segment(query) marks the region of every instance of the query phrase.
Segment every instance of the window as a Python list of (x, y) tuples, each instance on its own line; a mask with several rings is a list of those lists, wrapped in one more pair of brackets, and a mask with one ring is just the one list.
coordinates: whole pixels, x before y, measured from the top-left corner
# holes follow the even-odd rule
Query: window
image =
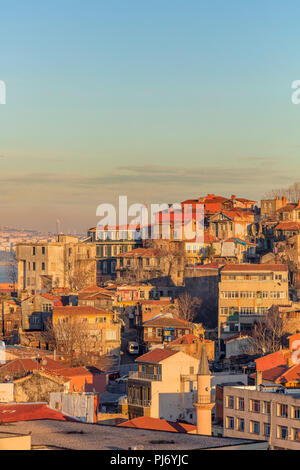
[(250, 400), (250, 411), (257, 413), (260, 413), (260, 401), (258, 400)]
[(33, 254), (32, 252), (33, 256), (35, 256), (36, 252), (36, 248), (34, 246), (33, 249)]
[(42, 247), (42, 253), (44, 256), (45, 252), (45, 247)]
[(293, 440), (300, 442), (300, 429), (298, 429), (294, 428), (292, 431)]
[(238, 418), (237, 421), (237, 431), (244, 432), (244, 419), (240, 418)]
[(106, 338), (107, 342), (109, 340), (117, 340), (117, 330), (106, 330)]
[(228, 429), (232, 429), (233, 431), (234, 427), (234, 418), (232, 417), (226, 417), (226, 428)]
[(278, 404), (277, 407), (277, 416), (287, 418), (288, 416), (288, 405), (284, 404)]
[(270, 435), (270, 423), (264, 423), (264, 435), (265, 437), (269, 437)]
[(256, 421), (250, 421), (250, 432), (254, 434), (260, 434), (260, 423)]
[(234, 408), (234, 397), (232, 396), (228, 396), (227, 399), (227, 408), (232, 409)]
[(268, 416), (271, 412), (271, 405), (269, 401), (264, 401), (263, 404), (263, 412), (264, 414), (268, 414)]
[(45, 268), (45, 263), (43, 261), (42, 265), (42, 269), (44, 272)]
[(106, 317), (96, 317), (95, 320), (96, 323), (106, 323)]
[(36, 264), (37, 263), (33, 262), (33, 271), (37, 270), (36, 269)]
[(300, 407), (293, 407), (293, 418), (296, 419), (300, 419)]
[(239, 397), (237, 401), (237, 405), (239, 410), (244, 411), (244, 398)]
[(288, 439), (288, 427), (284, 426), (278, 426), (277, 429), (277, 438), (282, 439)]

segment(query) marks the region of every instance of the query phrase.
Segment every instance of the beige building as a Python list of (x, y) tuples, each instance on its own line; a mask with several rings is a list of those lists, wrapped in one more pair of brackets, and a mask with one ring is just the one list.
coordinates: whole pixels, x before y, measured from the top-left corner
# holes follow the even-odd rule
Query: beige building
[(225, 339), (241, 331), (251, 330), (253, 323), (261, 318), (268, 310), (273, 305), (285, 305), (289, 303), (288, 279), (288, 266), (281, 264), (267, 265), (269, 264), (229, 264), (220, 269), (219, 296), (218, 319), (218, 334), (219, 338)]
[(278, 218), (278, 210), (285, 206), (289, 203), (289, 200), (285, 197), (281, 197), (283, 198), (278, 198), (261, 200), (261, 217), (262, 219), (266, 219), (277, 220)]
[(273, 384), (264, 384), (257, 386), (228, 386), (224, 387), (223, 415), (224, 417), (224, 437), (232, 437), (246, 439), (254, 439), (264, 441), (268, 441), (270, 449), (279, 450), (300, 450), (300, 389), (285, 389), (284, 387)]
[(147, 353), (137, 359), (138, 367), (138, 371), (131, 374), (128, 380), (128, 410), (129, 420), (141, 416), (146, 416), (175, 421), (179, 419), (194, 423), (195, 419), (195, 413), (193, 402), (197, 388), (197, 374), (199, 367), (199, 359), (193, 357), (182, 352), (164, 349), (155, 349)]
[(16, 246), (16, 255), (18, 263), (18, 285), (19, 293), (25, 291), (33, 294), (48, 291), (54, 288), (69, 288), (70, 290), (77, 291), (85, 287), (96, 283), (96, 248), (94, 244), (90, 243), (81, 243), (76, 237), (64, 235), (57, 235), (57, 239), (55, 242), (41, 243), (21, 243)]

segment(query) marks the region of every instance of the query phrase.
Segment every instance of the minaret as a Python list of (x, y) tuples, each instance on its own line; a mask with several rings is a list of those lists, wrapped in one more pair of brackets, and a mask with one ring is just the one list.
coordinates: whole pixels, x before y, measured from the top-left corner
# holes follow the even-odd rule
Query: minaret
[(206, 435), (211, 435), (211, 411), (214, 405), (211, 401), (211, 378), (206, 351), (205, 344), (203, 343), (200, 360), (199, 366), (199, 370), (197, 376), (197, 397), (194, 403), (195, 409), (196, 407), (197, 434)]

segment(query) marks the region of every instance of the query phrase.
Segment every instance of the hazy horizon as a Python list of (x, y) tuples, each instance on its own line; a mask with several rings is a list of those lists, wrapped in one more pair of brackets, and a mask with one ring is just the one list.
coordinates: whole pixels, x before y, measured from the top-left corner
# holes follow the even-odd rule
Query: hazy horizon
[(55, 232), (57, 218), (61, 219), (65, 231), (83, 231), (97, 224), (96, 209), (100, 203), (117, 203), (119, 195), (127, 195), (129, 202), (151, 203), (176, 202), (212, 193), (229, 197), (233, 195), (259, 200), (270, 189), (292, 185), (300, 175), (299, 140), (300, 106), (291, 104), (291, 83), (300, 78), (299, 60), (300, 42), (298, 21), (300, 5), (296, 0), (265, 2), (255, 0), (246, 3), (239, 0), (189, 1), (172, 0), (145, 2), (134, 0), (86, 0), (54, 0), (50, 2), (13, 0), (1, 6), (1, 56), (0, 80), (6, 81), (7, 103), (0, 106), (0, 157), (1, 173), (0, 224), (20, 226)]

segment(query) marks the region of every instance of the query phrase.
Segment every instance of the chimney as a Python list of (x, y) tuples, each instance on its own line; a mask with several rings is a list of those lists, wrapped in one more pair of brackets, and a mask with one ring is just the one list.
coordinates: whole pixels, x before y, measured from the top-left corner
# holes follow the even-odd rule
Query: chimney
[(256, 372), (256, 385), (257, 391), (262, 383), (262, 371), (258, 370)]
[(56, 360), (56, 349), (54, 350), (53, 359)]

